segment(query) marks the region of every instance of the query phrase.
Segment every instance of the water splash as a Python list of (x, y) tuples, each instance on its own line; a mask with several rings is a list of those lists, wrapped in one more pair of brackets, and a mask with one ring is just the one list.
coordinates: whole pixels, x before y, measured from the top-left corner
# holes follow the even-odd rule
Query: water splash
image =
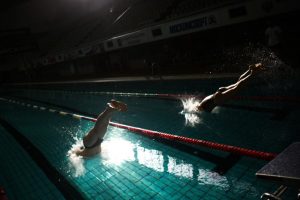
[(79, 156), (75, 153), (79, 151), (83, 144), (82, 145), (82, 140), (78, 140), (80, 139), (73, 137), (75, 138), (75, 142), (72, 146), (70, 150), (68, 151), (67, 156), (69, 160), (69, 165), (73, 170), (74, 168), (74, 176), (76, 177), (83, 176), (86, 172), (86, 170), (84, 164), (84, 160), (82, 156)]
[(201, 121), (199, 117), (195, 114), (191, 113), (184, 113), (185, 121), (185, 126), (194, 127), (198, 124), (202, 122)]
[(201, 101), (198, 99), (194, 97), (189, 98), (181, 99), (182, 105), (183, 105), (183, 109), (182, 113), (196, 113), (198, 112), (198, 108), (200, 105)]
[(268, 90), (269, 92), (276, 93), (280, 90), (287, 90), (293, 86), (293, 83), (291, 77), (295, 76), (295, 70), (287, 63), (283, 60), (281, 58), (278, 54), (269, 48), (260, 44), (249, 43), (234, 47), (224, 49), (223, 53), (228, 60), (224, 61), (227, 69), (232, 69), (240, 71), (245, 71), (248, 65), (260, 62), (267, 67), (267, 71), (259, 75), (261, 79), (265, 82), (264, 90)]
[[(260, 44), (249, 43), (239, 46), (224, 48), (223, 50), (223, 54), (227, 60), (226, 59), (225, 65), (233, 65), (239, 69), (243, 71), (248, 65), (260, 62), (262, 62), (265, 66), (270, 67), (281, 67), (285, 65), (286, 65), (278, 56), (277, 54), (270, 49)], [(288, 67), (290, 66), (286, 66), (284, 67)]]
[(183, 111), (182, 109), (181, 114), (183, 114), (185, 118), (185, 126), (195, 127), (197, 124), (201, 123), (201, 121), (199, 117), (196, 113), (198, 112), (198, 107), (200, 104), (200, 100), (195, 98), (196, 97), (191, 97), (193, 98), (181, 99), (181, 100), (183, 107)]
[(262, 74), (262, 78), (266, 83), (266, 88), (269, 90), (273, 90), (273, 92), (275, 92), (279, 89), (281, 90), (285, 90), (289, 89), (292, 85), (292, 81), (288, 81), (294, 73), (294, 72), (293, 68), (280, 59), (273, 51), (265, 47), (260, 47), (262, 48), (256, 48), (252, 53), (252, 59), (258, 62), (262, 62), (267, 68), (267, 72)]

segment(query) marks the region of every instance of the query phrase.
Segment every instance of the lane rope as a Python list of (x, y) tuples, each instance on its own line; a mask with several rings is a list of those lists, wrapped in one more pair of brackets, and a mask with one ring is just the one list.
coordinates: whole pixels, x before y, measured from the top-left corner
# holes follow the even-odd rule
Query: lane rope
[[(109, 122), (110, 125), (115, 127), (128, 130), (131, 132), (136, 133), (140, 135), (144, 135), (153, 138), (160, 138), (167, 139), (173, 141), (186, 143), (196, 145), (213, 149), (232, 153), (240, 155), (247, 156), (255, 158), (269, 161), (275, 158), (278, 154), (272, 153), (259, 151), (230, 145), (224, 144), (208, 141), (197, 139), (181, 136), (171, 134), (162, 132), (145, 129), (127, 125), (122, 124), (113, 122)], [(76, 119), (82, 119), (94, 122), (98, 120), (95, 118), (86, 116), (59, 110), (52, 109), (30, 104), (24, 104), (21, 102), (9, 99), (0, 98), (0, 100), (6, 101), (10, 103), (14, 103), (25, 106), (34, 108), (35, 109), (39, 108), (41, 110), (45, 109), (53, 113), (57, 113), (63, 116), (70, 116)]]
[[(43, 90), (36, 90), (34, 91), (41, 92), (49, 92), (75, 94), (97, 95), (112, 95), (130, 97), (147, 97), (158, 98), (174, 100), (185, 98), (197, 98), (202, 99), (206, 97), (205, 95), (182, 94), (178, 94), (158, 93), (133, 93), (113, 92), (107, 92), (87, 91), (81, 91), (61, 90), (47, 90), (49, 91)], [(277, 102), (277, 101), (296, 102), (300, 102), (300, 97), (298, 96), (236, 96), (232, 99), (241, 100), (264, 101)]]

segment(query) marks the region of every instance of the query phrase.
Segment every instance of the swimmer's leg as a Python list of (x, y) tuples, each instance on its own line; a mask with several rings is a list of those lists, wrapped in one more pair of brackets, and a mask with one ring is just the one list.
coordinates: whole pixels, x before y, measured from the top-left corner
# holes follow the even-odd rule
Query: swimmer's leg
[(87, 146), (91, 146), (96, 143), (98, 139), (102, 139), (105, 135), (111, 118), (116, 111), (126, 111), (127, 107), (127, 105), (121, 102), (116, 101), (114, 100), (110, 100), (112, 101), (108, 103), (106, 108), (97, 118), (97, 120), (94, 126), (89, 132), (85, 137), (84, 135), (83, 141), (86, 147)]

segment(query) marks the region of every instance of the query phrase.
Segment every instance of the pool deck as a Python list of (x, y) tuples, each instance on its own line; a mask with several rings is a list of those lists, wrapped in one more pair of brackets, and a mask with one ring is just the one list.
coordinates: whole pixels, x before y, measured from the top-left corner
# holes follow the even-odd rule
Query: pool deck
[(281, 153), (274, 159), (257, 172), (256, 175), (257, 177), (267, 179), (267, 180), (280, 182), (281, 184), (288, 185), (294, 185), (300, 188), (300, 142), (295, 142), (289, 146)]

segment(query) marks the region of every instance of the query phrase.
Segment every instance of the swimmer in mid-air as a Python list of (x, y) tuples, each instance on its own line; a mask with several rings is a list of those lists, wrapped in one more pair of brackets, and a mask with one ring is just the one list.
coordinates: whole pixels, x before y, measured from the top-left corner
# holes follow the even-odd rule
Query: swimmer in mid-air
[(251, 78), (259, 72), (263, 71), (267, 68), (261, 63), (258, 63), (254, 65), (250, 65), (248, 70), (243, 74), (240, 76), (237, 82), (233, 84), (226, 87), (220, 87), (215, 93), (208, 96), (203, 99), (198, 107), (197, 106), (198, 111), (203, 111), (210, 112), (217, 106), (221, 105), (226, 101), (234, 96), (247, 84), (250, 79)]
[(85, 157), (89, 157), (97, 154), (101, 152), (101, 143), (103, 142), (103, 138), (107, 131), (107, 128), (109, 124), (109, 122), (113, 114), (117, 111), (123, 112), (127, 111), (127, 106), (125, 103), (118, 101), (112, 99), (107, 105), (106, 109), (97, 117), (97, 120), (94, 126), (83, 138), (83, 144), (82, 148), (76, 151), (75, 150), (76, 155), (82, 156)]

